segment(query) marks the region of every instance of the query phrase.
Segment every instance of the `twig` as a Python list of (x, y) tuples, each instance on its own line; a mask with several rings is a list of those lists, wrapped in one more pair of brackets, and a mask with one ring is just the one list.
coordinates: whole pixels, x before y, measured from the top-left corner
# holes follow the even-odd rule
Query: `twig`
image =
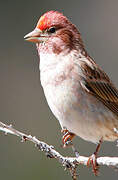
[[(12, 125), (7, 125), (1, 122), (0, 123), (0, 130), (4, 132), (6, 133), (4, 134), (12, 134), (20, 137), (23, 142), (25, 142), (27, 140), (33, 142), (39, 150), (44, 151), (45, 153), (48, 157), (57, 159), (65, 168), (69, 169), (72, 175), (73, 180), (76, 180), (77, 178), (76, 173), (76, 169), (79, 164), (86, 165), (89, 157), (82, 156), (76, 157), (65, 157), (60, 154), (60, 153), (55, 150), (53, 146), (49, 145), (46, 143), (39, 140), (34, 136), (28, 135), (17, 130), (12, 127)], [(98, 165), (102, 165), (111, 166), (117, 168), (118, 168), (118, 157), (100, 157), (96, 159), (98, 160), (97, 161)]]

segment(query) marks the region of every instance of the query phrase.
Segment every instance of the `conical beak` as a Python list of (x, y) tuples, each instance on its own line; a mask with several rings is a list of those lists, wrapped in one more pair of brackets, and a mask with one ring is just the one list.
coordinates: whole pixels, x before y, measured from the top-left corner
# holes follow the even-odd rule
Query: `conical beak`
[(41, 35), (42, 31), (39, 29), (35, 28), (33, 31), (24, 36), (24, 38), (27, 42), (28, 41), (32, 42), (37, 43), (41, 41)]

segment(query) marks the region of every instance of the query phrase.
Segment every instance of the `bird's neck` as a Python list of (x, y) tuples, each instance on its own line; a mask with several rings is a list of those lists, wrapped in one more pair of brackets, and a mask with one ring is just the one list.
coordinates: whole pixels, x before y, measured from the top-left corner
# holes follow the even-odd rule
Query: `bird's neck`
[(40, 71), (46, 71), (50, 69), (54, 69), (58, 67), (57, 66), (61, 64), (61, 65), (66, 64), (74, 64), (76, 60), (77, 61), (80, 61), (85, 60), (88, 56), (89, 58), (89, 56), (84, 48), (78, 50), (74, 50), (70, 51), (67, 49), (65, 51), (58, 54), (57, 53), (53, 53), (51, 50), (50, 52), (43, 50), (42, 52), (38, 47), (38, 52), (40, 60), (40, 64), (39, 67)]

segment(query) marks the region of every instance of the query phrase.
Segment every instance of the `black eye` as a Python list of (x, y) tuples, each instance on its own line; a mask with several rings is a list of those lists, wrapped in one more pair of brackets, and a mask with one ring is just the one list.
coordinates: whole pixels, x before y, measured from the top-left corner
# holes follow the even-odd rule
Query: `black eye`
[(48, 31), (51, 33), (54, 33), (56, 31), (55, 27), (51, 27)]

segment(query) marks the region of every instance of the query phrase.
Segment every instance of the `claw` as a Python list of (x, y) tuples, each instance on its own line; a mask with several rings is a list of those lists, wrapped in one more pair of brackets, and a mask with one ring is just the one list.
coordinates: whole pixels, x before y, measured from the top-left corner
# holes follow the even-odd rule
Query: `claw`
[(99, 171), (98, 172), (99, 168), (99, 167), (97, 163), (97, 158), (95, 154), (92, 154), (89, 158), (87, 162), (87, 166), (90, 167), (91, 164), (92, 166), (93, 171), (95, 175), (96, 176), (97, 176)]
[(63, 145), (64, 148), (71, 145), (72, 147), (73, 143), (72, 145), (72, 140), (74, 137), (76, 135), (70, 132), (66, 129), (64, 129), (60, 131), (63, 133), (62, 141)]
[(94, 154), (92, 154), (89, 158), (87, 162), (87, 166), (90, 167), (91, 164), (92, 166), (92, 168), (95, 175), (97, 176), (99, 171), (98, 172), (99, 168), (99, 165), (97, 163), (97, 156), (100, 149), (101, 144), (103, 140), (102, 141), (102, 137), (98, 144), (96, 148), (96, 152), (95, 150)]

